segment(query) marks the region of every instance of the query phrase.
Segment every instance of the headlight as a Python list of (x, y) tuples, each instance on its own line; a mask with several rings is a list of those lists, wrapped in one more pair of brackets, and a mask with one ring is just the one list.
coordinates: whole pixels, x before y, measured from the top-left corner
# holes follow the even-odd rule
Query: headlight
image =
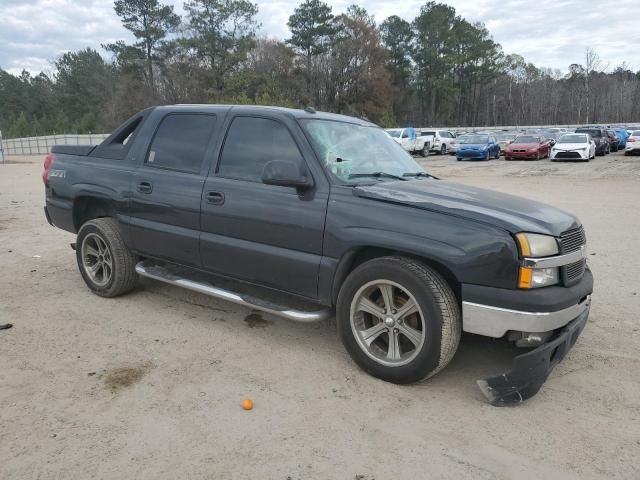
[(517, 233), (516, 238), (522, 257), (529, 257), (536, 258), (550, 256), (559, 254), (558, 244), (555, 237), (546, 235), (529, 233)]
[[(516, 239), (521, 257), (538, 258), (551, 256), (559, 254), (559, 248), (556, 239), (552, 236), (529, 233), (518, 233)], [(520, 266), (518, 280), (518, 287), (524, 289), (537, 288), (557, 284), (559, 281), (559, 268), (533, 268)]]

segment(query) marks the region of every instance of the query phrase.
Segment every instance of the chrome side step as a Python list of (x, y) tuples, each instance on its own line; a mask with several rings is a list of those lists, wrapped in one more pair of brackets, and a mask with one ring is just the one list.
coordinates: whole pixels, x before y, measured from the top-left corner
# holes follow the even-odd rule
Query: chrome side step
[(321, 321), (329, 318), (333, 314), (330, 308), (314, 311), (304, 311), (296, 310), (269, 302), (246, 294), (237, 293), (214, 286), (205, 281), (195, 281), (178, 274), (172, 273), (170, 269), (147, 260), (138, 263), (135, 268), (138, 274), (149, 278), (231, 302), (286, 318), (298, 322), (309, 323)]

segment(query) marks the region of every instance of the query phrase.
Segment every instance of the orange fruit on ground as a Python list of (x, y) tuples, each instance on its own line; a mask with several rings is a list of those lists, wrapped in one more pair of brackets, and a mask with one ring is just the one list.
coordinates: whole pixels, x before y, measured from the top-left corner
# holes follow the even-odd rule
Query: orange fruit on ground
[(244, 410), (251, 410), (253, 407), (253, 401), (249, 399), (246, 399), (242, 401), (242, 406)]

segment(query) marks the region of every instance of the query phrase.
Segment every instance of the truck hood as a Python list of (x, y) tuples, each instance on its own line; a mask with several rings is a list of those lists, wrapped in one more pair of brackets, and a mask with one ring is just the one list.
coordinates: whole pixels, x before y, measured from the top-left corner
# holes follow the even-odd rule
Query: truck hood
[(580, 221), (571, 214), (540, 202), (494, 191), (442, 180), (417, 179), (408, 181), (381, 182), (370, 186), (359, 186), (354, 188), (354, 194), (361, 197), (449, 214), (492, 225), (514, 233), (523, 231), (558, 236), (565, 231), (580, 226)]

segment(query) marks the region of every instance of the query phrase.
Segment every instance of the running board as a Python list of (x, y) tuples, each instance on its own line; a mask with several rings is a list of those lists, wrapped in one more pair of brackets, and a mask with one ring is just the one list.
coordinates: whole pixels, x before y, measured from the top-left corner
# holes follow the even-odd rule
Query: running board
[(234, 303), (289, 319), (297, 322), (308, 323), (316, 322), (328, 319), (332, 313), (331, 309), (312, 311), (304, 311), (291, 309), (280, 305), (245, 294), (237, 293), (217, 287), (205, 281), (197, 281), (187, 278), (180, 273), (176, 274), (164, 266), (146, 260), (138, 263), (135, 268), (139, 275), (197, 292)]

